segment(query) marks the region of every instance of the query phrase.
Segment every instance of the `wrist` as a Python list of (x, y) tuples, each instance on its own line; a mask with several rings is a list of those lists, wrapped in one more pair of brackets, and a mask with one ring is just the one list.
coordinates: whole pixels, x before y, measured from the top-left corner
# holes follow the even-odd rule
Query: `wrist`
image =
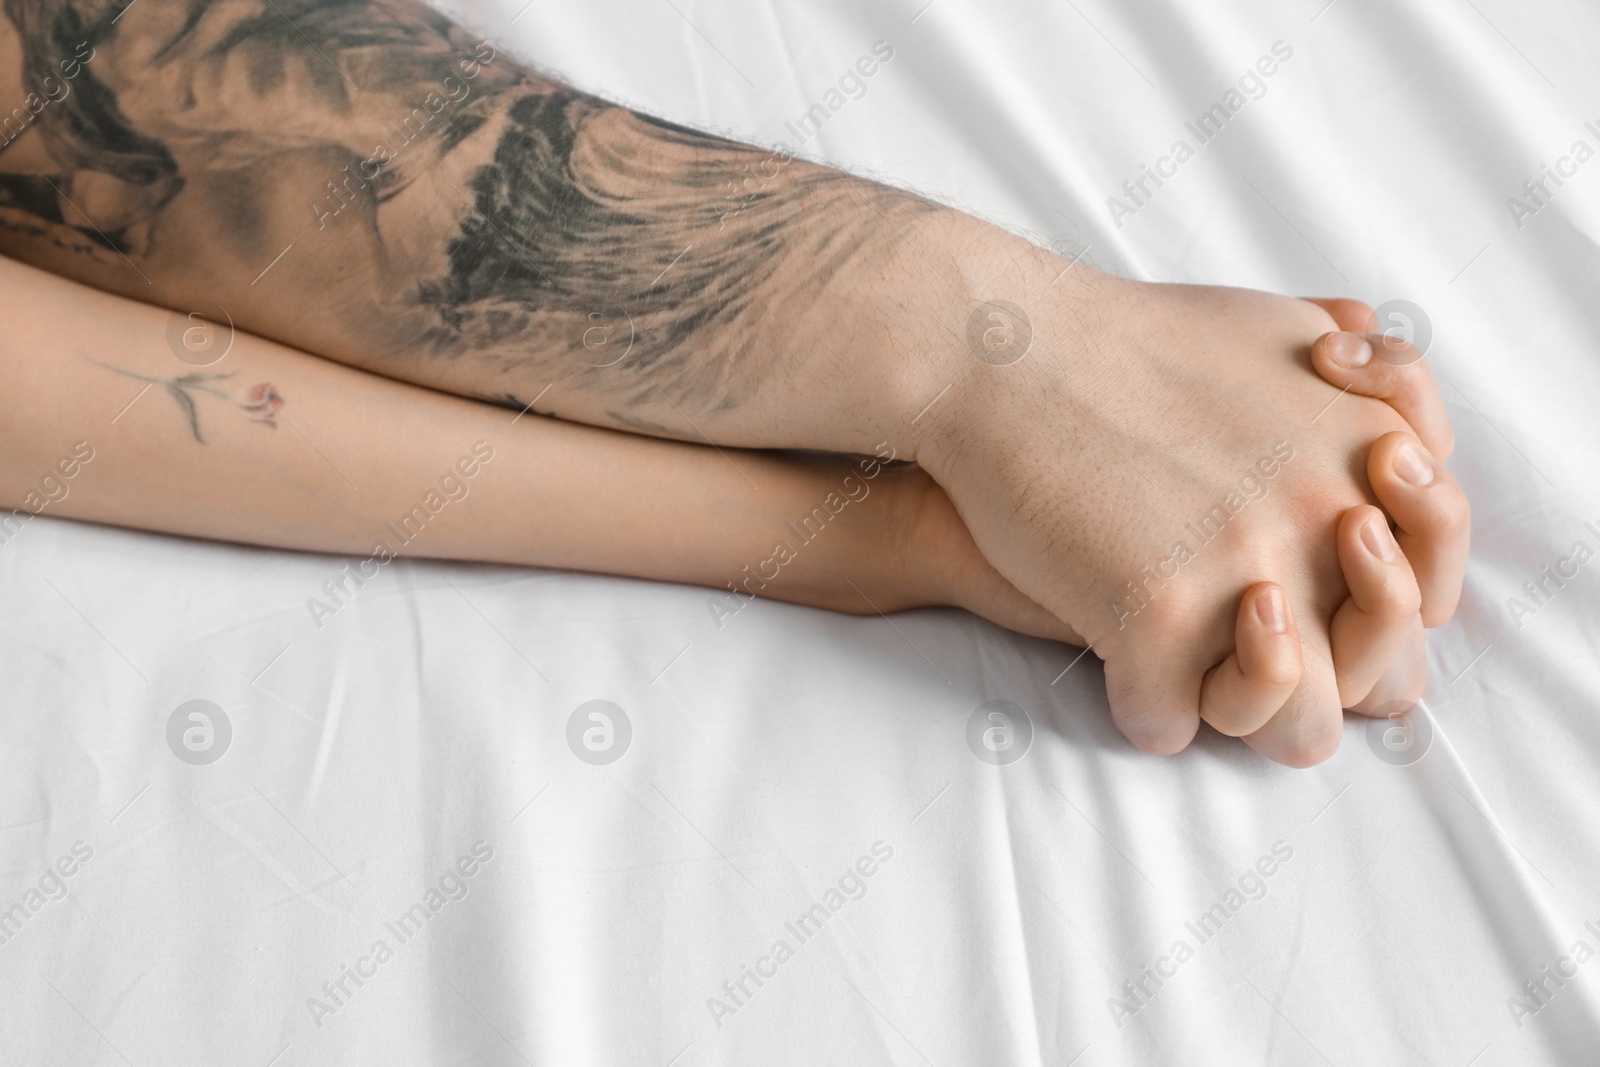
[(878, 533), (885, 550), (885, 558), (892, 561), (892, 572), (886, 577), (896, 590), (900, 601), (908, 606), (965, 606), (963, 578), (977, 551), (949, 497), (923, 468), (911, 466), (885, 472), (883, 487), (886, 497)]
[(942, 482), (949, 465), (984, 425), (1002, 422), (1010, 394), (1035, 388), (1044, 370), (1081, 350), (1095, 307), (1114, 278), (1067, 257), (1058, 255), (978, 219), (944, 211), (901, 241), (904, 273), (889, 274), (893, 279), (914, 275), (917, 260), (925, 276), (935, 263), (945, 265), (932, 284), (914, 286), (919, 295), (894, 376), (894, 398), (878, 433), (903, 458), (914, 459)]
[(949, 496), (925, 470), (913, 466), (897, 473), (895, 505), (888, 510), (892, 525), (887, 535), (897, 570), (893, 578), (904, 606), (948, 606), (962, 608), (1010, 630), (1079, 645), (1085, 643), (1076, 631), (1019, 592), (985, 559)]

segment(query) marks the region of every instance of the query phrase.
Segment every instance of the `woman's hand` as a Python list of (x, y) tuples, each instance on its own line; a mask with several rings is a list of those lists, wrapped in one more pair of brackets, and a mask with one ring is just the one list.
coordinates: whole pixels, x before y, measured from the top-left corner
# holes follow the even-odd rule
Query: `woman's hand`
[(892, 494), (889, 515), (895, 541), (894, 557), (899, 561), (899, 580), (906, 591), (906, 607), (928, 604), (956, 605), (1009, 630), (1081, 646), (1085, 643), (1078, 633), (1015, 588), (983, 556), (945, 491), (920, 467), (908, 466), (885, 474), (885, 487)]

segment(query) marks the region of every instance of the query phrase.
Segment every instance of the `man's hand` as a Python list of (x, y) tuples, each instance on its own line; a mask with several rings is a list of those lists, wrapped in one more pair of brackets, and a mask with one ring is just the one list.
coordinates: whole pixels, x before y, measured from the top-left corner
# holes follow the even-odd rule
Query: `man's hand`
[[(1400, 653), (1415, 657), (1419, 607), (1432, 623), (1447, 617), (1459, 592), (1467, 533), (1465, 501), (1449, 475), (1391, 406), (1359, 394), (1384, 391), (1370, 377), (1344, 395), (1310, 371), (1313, 345), (1339, 325), (1326, 311), (1304, 301), (1242, 290), (1133, 283), (1041, 256), (994, 264), (968, 308), (991, 300), (999, 326), (1032, 332), (1025, 351), (958, 352), (924, 381), (927, 398), (949, 389), (920, 419), (915, 456), (949, 492), (985, 555), (1017, 587), (1083, 636), (1106, 662), (1109, 696), (1117, 724), (1138, 746), (1154, 753), (1181, 750), (1205, 717), (1280, 761), (1302, 766), (1325, 758), (1339, 742), (1342, 707), (1360, 707)], [(1305, 650), (1298, 672), (1292, 656), (1259, 665), (1259, 683), (1246, 685), (1244, 633), (1251, 618), (1240, 602), (1267, 595), (1261, 582), (1281, 585)], [(1401, 554), (1375, 502), (1398, 518), (1406, 551)], [(1409, 410), (1439, 440), (1438, 424), (1418, 402)], [(954, 333), (966, 316), (957, 307), (944, 324)], [(1317, 347), (1325, 362), (1332, 338)], [(1240, 703), (1257, 709), (1239, 720)]]

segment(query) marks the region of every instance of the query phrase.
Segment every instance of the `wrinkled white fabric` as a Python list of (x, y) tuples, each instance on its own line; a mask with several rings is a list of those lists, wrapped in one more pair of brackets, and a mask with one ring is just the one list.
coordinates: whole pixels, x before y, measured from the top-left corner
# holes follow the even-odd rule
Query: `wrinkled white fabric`
[[(1336, 759), (1309, 771), (1284, 770), (1211, 733), (1176, 759), (1139, 756), (1110, 725), (1097, 661), (945, 610), (857, 619), (762, 602), (717, 625), (700, 589), (506, 568), (395, 563), (319, 627), (305, 605), (344, 560), (217, 546), (40, 518), (0, 547), (0, 935), (0, 1060), (7, 1064), (940, 1064), (1541, 1064), (1594, 1062), (1600, 1022), (1600, 730), (1594, 561), (1559, 587), (1544, 578), (1582, 543), (1600, 552), (1600, 496), (1594, 479), (1600, 162), (1560, 162), (1580, 139), (1600, 152), (1599, 9), (1575, 2), (1251, 2), (954, 0), (743, 4), (730, 0), (484, 0), (461, 9), (481, 34), (588, 87), (681, 122), (793, 148), (927, 192), (1139, 276), (1410, 302), (1423, 309), (1460, 445), (1451, 465), (1473, 499), (1475, 549), (1461, 611), (1429, 639), (1431, 738), (1397, 754), (1354, 718)], [(880, 41), (894, 52), (802, 147), (789, 129)], [(190, 700), (214, 703), (232, 728), (221, 759), (199, 766), (175, 755), (222, 745), (219, 718), (168, 720)], [(1233, 89), (1239, 106), (1204, 145), (1189, 126)], [(985, 738), (1014, 752), (1031, 724), (1026, 755), (1004, 766), (979, 760)], [(1571, 173), (1536, 204), (1522, 186), (1549, 166)], [(1135, 202), (1121, 187), (1149, 166), (1171, 174)], [(995, 700), (1024, 710), (1001, 720), (974, 711)]]

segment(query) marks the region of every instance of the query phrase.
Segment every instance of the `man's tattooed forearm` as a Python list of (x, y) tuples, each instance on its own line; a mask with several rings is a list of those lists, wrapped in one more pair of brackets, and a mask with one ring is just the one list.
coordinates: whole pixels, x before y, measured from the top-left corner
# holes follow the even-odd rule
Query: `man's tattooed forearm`
[(458, 70), (444, 76), (437, 85), (419, 91), (418, 102), (404, 113), (397, 114), (388, 121), (370, 155), (353, 164), (347, 162), (325, 184), (324, 190), (310, 206), (319, 231), (338, 219), (346, 207), (380, 201), (395, 192), (397, 167), (408, 154), (418, 151), (414, 143), (433, 136), (439, 139), (434, 151), (445, 153), (484, 124), (484, 115), (460, 107), (473, 95), (473, 82), (496, 57), (496, 49), (487, 42), (479, 42), (472, 55), (458, 61)]
[(844, 214), (849, 178), (816, 168), (754, 190), (730, 213), (725, 194), (730, 175), (761, 164), (770, 155), (630, 113), (570, 91), (540, 91), (512, 101), (491, 161), (475, 170), (465, 191), (473, 207), (448, 245), (448, 270), (422, 284), (417, 297), (437, 314), (428, 334), (431, 350), (442, 355), (469, 348), (509, 369), (532, 348), (563, 352), (594, 368), (618, 365), (635, 372), (634, 392), (647, 393), (657, 379), (694, 383), (694, 395), (728, 395), (752, 332), (739, 330), (773, 293), (775, 276), (792, 258), (805, 266), (785, 282), (792, 292), (817, 292), (872, 234), (871, 227), (829, 225), (829, 214)]
[[(599, 396), (584, 408), (626, 425), (692, 437), (663, 397), (691, 412), (733, 407), (757, 392), (790, 339), (782, 326), (804, 316), (848, 265), (892, 245), (910, 217), (936, 209), (925, 201), (767, 150), (748, 147), (629, 111), (517, 66), (422, 4), (406, 0), (161, 0), (125, 6), (105, 0), (2, 0), (21, 41), (28, 79), (83, 44), (95, 57), (78, 65), (73, 91), (40, 110), (0, 158), (0, 219), (26, 217), (122, 256), (155, 286), (145, 297), (191, 294), (256, 303), (269, 290), (295, 310), (268, 314), (266, 332), (314, 348), (334, 336), (339, 358), (477, 395), (513, 394), (554, 379)], [(47, 241), (28, 244), (36, 260), (60, 255)], [(24, 238), (0, 229), (0, 249)]]
[(88, 360), (128, 377), (162, 387), (178, 406), (185, 417), (194, 439), (200, 443), (205, 443), (200, 430), (199, 413), (194, 394), (206, 394), (226, 400), (244, 412), (253, 422), (275, 429), (277, 413), (285, 406), (285, 399), (271, 383), (256, 383), (238, 397), (213, 384), (233, 377), (233, 372), (223, 373), (196, 372), (174, 377), (146, 375), (86, 356)]
[(73, 53), (40, 70), (36, 62), (28, 63), (24, 72), (24, 91), (26, 95), (18, 105), (0, 117), (0, 153), (9, 147), (47, 107), (66, 98), (72, 91), (72, 83), (94, 57), (96, 51), (85, 39), (74, 48)]

